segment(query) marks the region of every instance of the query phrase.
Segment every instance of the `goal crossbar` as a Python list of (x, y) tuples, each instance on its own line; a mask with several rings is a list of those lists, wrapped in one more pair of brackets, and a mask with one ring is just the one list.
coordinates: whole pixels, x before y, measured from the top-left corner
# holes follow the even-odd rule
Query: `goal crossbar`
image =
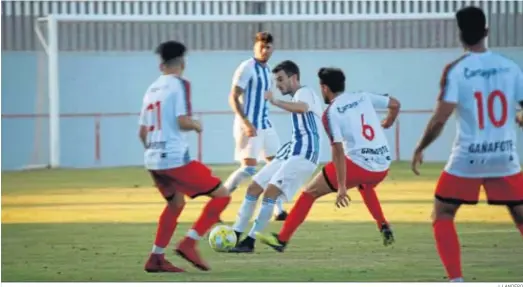
[[(49, 118), (49, 167), (56, 168), (60, 166), (60, 116), (59, 73), (59, 34), (58, 23), (63, 22), (229, 22), (245, 23), (252, 22), (337, 22), (360, 21), (390, 21), (413, 20), (432, 20), (451, 19), (455, 18), (455, 13), (386, 13), (370, 14), (328, 14), (306, 15), (172, 15), (113, 15), (51, 14), (45, 17), (37, 18), (35, 24), (35, 32), (47, 56), (48, 64), (47, 68), (48, 76)], [(41, 27), (44, 23), (47, 31), (47, 38), (42, 32)]]

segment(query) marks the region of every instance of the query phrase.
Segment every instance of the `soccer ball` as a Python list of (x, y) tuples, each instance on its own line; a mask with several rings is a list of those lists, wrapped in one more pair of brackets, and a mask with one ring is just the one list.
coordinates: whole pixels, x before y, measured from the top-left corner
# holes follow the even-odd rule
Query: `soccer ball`
[(214, 250), (218, 252), (225, 252), (232, 248), (236, 245), (237, 239), (236, 233), (234, 231), (230, 226), (222, 225), (218, 225), (212, 229), (209, 235), (209, 241), (210, 247)]

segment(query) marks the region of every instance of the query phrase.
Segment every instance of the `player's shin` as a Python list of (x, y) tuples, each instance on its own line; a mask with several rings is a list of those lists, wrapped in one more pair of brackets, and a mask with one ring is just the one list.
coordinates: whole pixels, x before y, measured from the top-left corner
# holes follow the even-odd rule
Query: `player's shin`
[(247, 193), (238, 212), (236, 221), (233, 226), (238, 238), (246, 229), (249, 222), (253, 215), (255, 210), (258, 197)]
[(215, 197), (210, 200), (204, 208), (200, 216), (193, 226), (189, 231), (187, 236), (195, 240), (199, 240), (211, 227), (219, 221), (220, 214), (225, 210), (230, 201), (230, 197), (229, 196), (225, 197)]
[(283, 242), (288, 242), (293, 234), (297, 229), (303, 222), (307, 216), (316, 198), (310, 193), (306, 192), (302, 192), (299, 198), (290, 212), (288, 217), (285, 222), (280, 232), (279, 231), (278, 239)]
[(255, 174), (256, 170), (256, 166), (242, 166), (239, 168), (231, 174), (224, 184), (225, 188), (231, 193), (235, 191), (240, 184), (245, 180), (251, 177)]
[(452, 218), (442, 218), (440, 219), (436, 218), (433, 224), (433, 230), (437, 249), (441, 260), (446, 270), (449, 280), (462, 279), (461, 260), (460, 245), (454, 222)]
[(152, 253), (157, 254), (163, 254), (166, 247), (169, 243), (177, 225), (177, 220), (183, 209), (184, 204), (176, 206), (173, 204), (167, 204), (160, 216), (157, 229), (156, 238), (153, 246)]
[(276, 201), (275, 199), (264, 197), (263, 199), (261, 208), (257, 217), (248, 235), (250, 237), (254, 239), (256, 237), (256, 233), (264, 230), (268, 224), (274, 211), (274, 208)]
[(372, 216), (376, 222), (380, 231), (383, 224), (388, 224), (383, 213), (379, 200), (376, 193), (375, 189), (370, 186), (366, 185), (359, 186), (359, 191), (366, 206)]

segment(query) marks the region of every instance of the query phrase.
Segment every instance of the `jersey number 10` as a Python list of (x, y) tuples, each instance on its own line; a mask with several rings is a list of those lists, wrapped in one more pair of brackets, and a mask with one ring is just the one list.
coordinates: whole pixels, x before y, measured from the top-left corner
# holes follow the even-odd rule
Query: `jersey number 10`
[(160, 130), (161, 130), (161, 102), (159, 101), (154, 102), (156, 103), (152, 103), (147, 106), (146, 110), (154, 113), (154, 110), (156, 110), (156, 125), (153, 125), (149, 126), (149, 131)]
[[(506, 123), (507, 119), (507, 111), (508, 109), (506, 96), (502, 91), (498, 90), (494, 90), (488, 95), (487, 100), (487, 111), (488, 117), (491, 123), (497, 128), (502, 127)], [(477, 104), (478, 114), (479, 129), (484, 129), (485, 123), (484, 115), (484, 111), (483, 94), (480, 92), (475, 92), (474, 95)], [(494, 112), (494, 101), (499, 98), (501, 105), (501, 109), (502, 109), (500, 118), (497, 118)]]

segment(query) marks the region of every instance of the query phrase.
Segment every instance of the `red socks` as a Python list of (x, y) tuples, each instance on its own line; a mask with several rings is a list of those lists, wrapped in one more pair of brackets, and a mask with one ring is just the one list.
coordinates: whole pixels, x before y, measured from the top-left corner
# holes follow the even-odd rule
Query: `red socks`
[(302, 192), (299, 198), (292, 209), (284, 223), (282, 228), (278, 236), (278, 239), (284, 242), (288, 242), (292, 235), (303, 222), (307, 216), (315, 200), (315, 199), (310, 193)]
[(366, 185), (362, 188), (359, 188), (360, 193), (364, 202), (370, 213), (376, 222), (380, 230), (382, 224), (387, 222), (384, 216), (379, 200), (378, 200), (376, 192), (373, 187)]
[(164, 248), (168, 245), (175, 230), (177, 224), (177, 220), (183, 209), (183, 206), (177, 209), (175, 209), (167, 205), (160, 216), (158, 225), (157, 229), (156, 238), (154, 244), (159, 247)]
[(433, 224), (434, 238), (435, 236), (437, 250), (441, 260), (446, 270), (449, 280), (462, 277), (460, 244), (453, 219), (436, 219)]
[(192, 228), (199, 236), (203, 236), (213, 225), (219, 222), (220, 216), (223, 210), (225, 210), (231, 199), (230, 197), (219, 197), (215, 198), (212, 198), (207, 204), (204, 208), (199, 218), (194, 224)]

